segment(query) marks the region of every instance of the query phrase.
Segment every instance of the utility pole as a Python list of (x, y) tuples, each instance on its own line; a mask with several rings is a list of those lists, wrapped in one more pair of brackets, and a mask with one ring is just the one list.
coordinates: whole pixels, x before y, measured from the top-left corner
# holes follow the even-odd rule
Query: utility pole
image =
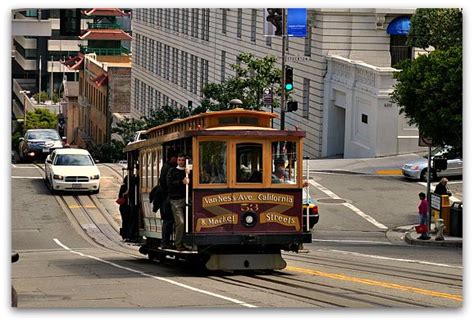
[(428, 211), (427, 225), (428, 231), (430, 231), (431, 223), (431, 212), (432, 214), (431, 205), (431, 174), (432, 170), (431, 166), (432, 150), (432, 146), (430, 145), (428, 149), (428, 157), (427, 178), (427, 191)]
[(42, 82), (41, 84), (42, 78), (42, 57), (40, 54), (39, 59), (39, 84), (38, 101), (40, 105), (41, 103), (41, 96)]
[(281, 90), (281, 99), (280, 129), (285, 131), (285, 122), (286, 102), (286, 93), (284, 85), (286, 77), (285, 72), (286, 49), (288, 39), (287, 39), (286, 16), (286, 9), (282, 7), (282, 48), (281, 57), (282, 61), (281, 65), (282, 67)]

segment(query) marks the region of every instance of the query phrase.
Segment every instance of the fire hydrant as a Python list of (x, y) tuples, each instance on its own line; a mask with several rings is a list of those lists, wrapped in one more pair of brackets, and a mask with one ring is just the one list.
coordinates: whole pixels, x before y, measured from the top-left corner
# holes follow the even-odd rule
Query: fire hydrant
[(445, 228), (444, 220), (442, 219), (437, 219), (436, 224), (435, 230), (436, 234), (435, 240), (437, 241), (441, 241), (445, 239), (443, 233), (443, 232)]

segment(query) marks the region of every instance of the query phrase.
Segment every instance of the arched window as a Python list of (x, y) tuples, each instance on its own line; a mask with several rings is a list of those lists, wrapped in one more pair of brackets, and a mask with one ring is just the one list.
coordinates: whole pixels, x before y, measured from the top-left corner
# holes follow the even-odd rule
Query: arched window
[(410, 30), (411, 23), (410, 18), (405, 16), (401, 16), (396, 18), (391, 22), (387, 28), (387, 33), (390, 34), (390, 43), (391, 65), (393, 67), (400, 62), (407, 59), (412, 59), (413, 53), (412, 47), (406, 44), (407, 40), (407, 36)]

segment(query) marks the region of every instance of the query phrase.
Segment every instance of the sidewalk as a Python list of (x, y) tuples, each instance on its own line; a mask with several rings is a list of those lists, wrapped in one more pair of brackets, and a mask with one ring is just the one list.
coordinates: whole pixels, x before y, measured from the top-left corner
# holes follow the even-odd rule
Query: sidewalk
[(309, 160), (309, 166), (311, 171), (317, 171), (335, 173), (373, 174), (398, 175), (402, 175), (401, 170), (402, 166), (409, 161), (415, 160), (421, 157), (417, 154), (412, 153), (401, 155), (375, 158), (355, 159), (319, 159)]
[[(315, 171), (333, 173), (360, 174), (377, 175), (387, 175), (402, 176), (401, 167), (409, 161), (419, 159), (420, 155), (413, 153), (408, 154), (377, 158), (355, 159), (319, 159), (309, 160), (309, 165), (310, 171)], [(406, 243), (416, 245), (442, 247), (462, 247), (463, 239), (458, 237), (444, 236), (444, 241), (435, 241), (435, 235), (431, 235), (431, 240), (418, 240), (419, 235), (415, 230), (414, 225), (409, 225), (392, 229), (387, 233), (394, 233), (400, 236)]]

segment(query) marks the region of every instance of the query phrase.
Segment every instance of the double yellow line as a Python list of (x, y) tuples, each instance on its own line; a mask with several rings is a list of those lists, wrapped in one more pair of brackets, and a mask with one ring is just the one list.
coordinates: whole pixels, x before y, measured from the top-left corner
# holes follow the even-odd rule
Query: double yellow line
[(290, 271), (333, 279), (374, 286), (377, 286), (401, 291), (412, 292), (419, 294), (449, 299), (462, 302), (463, 300), (462, 296), (428, 290), (409, 286), (392, 283), (383, 282), (379, 281), (361, 278), (352, 277), (344, 275), (338, 274), (329, 273), (297, 267), (287, 266), (286, 269)]

